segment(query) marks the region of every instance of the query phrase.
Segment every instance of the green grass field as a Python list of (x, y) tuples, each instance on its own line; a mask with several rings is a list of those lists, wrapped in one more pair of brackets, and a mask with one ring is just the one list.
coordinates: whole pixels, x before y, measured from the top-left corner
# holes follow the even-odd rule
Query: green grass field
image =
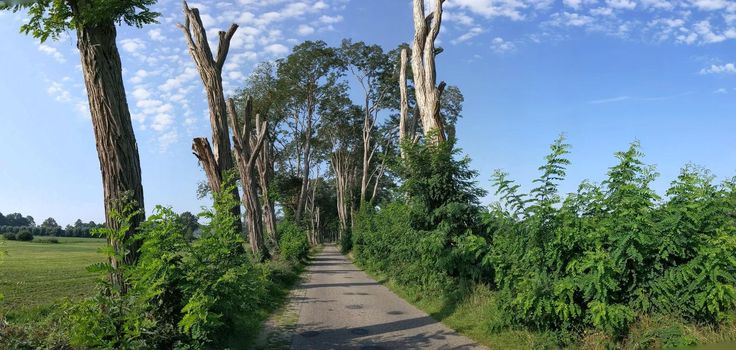
[[(94, 290), (95, 275), (86, 271), (86, 266), (105, 260), (104, 256), (97, 251), (106, 244), (104, 239), (82, 238), (60, 238), (58, 244), (34, 242), (25, 242), (0, 240), (0, 250), (5, 252), (0, 263), (0, 292), (5, 298), (0, 304), (0, 317), (4, 315), (10, 318), (24, 314), (36, 308), (46, 306), (66, 298), (74, 299), (91, 295)], [(47, 237), (35, 237), (41, 241)]]

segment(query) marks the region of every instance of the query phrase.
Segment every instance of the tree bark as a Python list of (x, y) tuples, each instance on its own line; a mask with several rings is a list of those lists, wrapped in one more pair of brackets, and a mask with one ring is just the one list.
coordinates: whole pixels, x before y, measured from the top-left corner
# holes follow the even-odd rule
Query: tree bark
[(424, 0), (413, 0), (413, 18), (415, 30), (414, 43), (412, 50), (412, 66), (415, 85), (416, 101), (424, 131), (426, 137), (434, 136), (434, 140), (427, 140), (434, 143), (446, 140), (443, 122), (440, 113), (440, 96), (445, 84), (436, 85), (435, 42), (440, 30), (443, 10), (442, 6), (445, 0), (434, 0), (435, 7), (434, 12), (425, 18)]
[[(196, 65), (206, 92), (209, 110), (209, 116), (212, 133), (212, 153), (214, 157), (214, 162), (218, 170), (216, 173), (206, 169), (213, 164), (201, 164), (205, 169), (211, 187), (215, 184), (221, 184), (224, 175), (234, 167), (230, 146), (226, 105), (221, 77), (222, 69), (229, 50), (230, 41), (239, 25), (233, 23), (227, 32), (222, 31), (218, 32), (219, 40), (217, 54), (213, 57), (207, 38), (206, 32), (201, 20), (198, 8), (189, 8), (186, 1), (183, 1), (183, 10), (185, 17), (185, 23), (177, 25), (183, 31), (189, 51)], [(202, 142), (195, 139), (193, 143), (193, 148), (197, 157), (201, 161), (207, 152), (201, 148)], [(237, 218), (238, 232), (242, 231), (240, 205), (232, 208), (232, 212)], [(237, 187), (234, 187), (232, 194), (235, 198), (239, 198)], [(220, 187), (210, 188), (214, 192), (220, 192)], [(218, 179), (209, 178), (217, 174)]]
[(268, 130), (256, 130), (257, 135), (264, 131), (265, 138), (264, 145), (257, 159), (256, 165), (256, 169), (258, 173), (258, 181), (261, 193), (262, 210), (264, 231), (272, 244), (277, 244), (278, 241), (274, 203), (270, 195), (270, 180), (273, 176), (273, 169), (272, 144), (269, 139)]
[(243, 196), (242, 200), (246, 209), (246, 221), (250, 248), (255, 257), (261, 259), (266, 257), (267, 253), (264, 248), (262, 217), (261, 208), (258, 197), (258, 184), (254, 172), (255, 164), (263, 146), (267, 129), (267, 122), (260, 123), (260, 118), (256, 118), (255, 122), (258, 126), (255, 130), (260, 130), (252, 147), (251, 142), (251, 135), (254, 131), (252, 127), (252, 101), (249, 97), (246, 102), (245, 112), (242, 118), (242, 124), (239, 124), (233, 99), (229, 99), (227, 104), (230, 126), (233, 132), (233, 139), (235, 158), (240, 176), (243, 189)]
[(342, 238), (343, 234), (347, 232), (348, 228), (350, 213), (350, 177), (352, 172), (351, 159), (350, 155), (346, 152), (342, 150), (338, 150), (331, 155), (331, 164), (335, 174), (336, 192), (336, 199), (339, 224), (339, 230), (338, 239)]
[(402, 47), (400, 59), (400, 73), (399, 77), (400, 91), (400, 108), (399, 131), (399, 137), (401, 153), (401, 158), (405, 160), (406, 156), (403, 146), (405, 141), (409, 136), (409, 123), (408, 119), (409, 113), (408, 91), (406, 70), (408, 62), (408, 49)]
[[(120, 56), (116, 44), (116, 30), (115, 23), (111, 22), (92, 27), (81, 25), (77, 26), (77, 46), (80, 52), (81, 62), (88, 98), (103, 184), (105, 215), (107, 226), (113, 229), (119, 229), (119, 223), (111, 217), (111, 212), (123, 210), (119, 206), (129, 203), (121, 203), (127, 195), (134, 201), (140, 211), (131, 221), (129, 230), (125, 235), (126, 242), (110, 241), (113, 248), (120, 253), (124, 245), (128, 250), (123, 259), (125, 264), (132, 265), (137, 259), (140, 244), (131, 242), (130, 238), (145, 218), (144, 201), (139, 155), (125, 92)], [(113, 282), (120, 286), (123, 294), (127, 290), (121, 276), (113, 275)], [(116, 270), (119, 264), (113, 256), (109, 261)]]
[(307, 116), (303, 154), (303, 158), (302, 184), (296, 210), (295, 217), (297, 222), (301, 222), (303, 212), (308, 194), (308, 186), (310, 173), (311, 149), (311, 141), (313, 129), (313, 121), (315, 105), (314, 98), (310, 91), (307, 101)]

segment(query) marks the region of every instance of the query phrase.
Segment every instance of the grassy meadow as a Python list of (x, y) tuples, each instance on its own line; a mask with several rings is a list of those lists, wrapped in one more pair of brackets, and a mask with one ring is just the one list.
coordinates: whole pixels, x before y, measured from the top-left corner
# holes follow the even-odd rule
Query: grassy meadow
[(97, 251), (106, 244), (104, 239), (88, 238), (75, 238), (57, 237), (59, 243), (45, 243), (47, 237), (35, 237), (34, 241), (28, 242), (1, 240), (0, 249), (5, 252), (0, 263), (0, 292), (5, 298), (0, 304), (0, 317), (4, 316), (11, 320), (38, 311), (49, 305), (67, 298), (75, 299), (91, 295), (94, 289), (95, 275), (86, 271), (86, 266), (102, 261), (105, 257)]

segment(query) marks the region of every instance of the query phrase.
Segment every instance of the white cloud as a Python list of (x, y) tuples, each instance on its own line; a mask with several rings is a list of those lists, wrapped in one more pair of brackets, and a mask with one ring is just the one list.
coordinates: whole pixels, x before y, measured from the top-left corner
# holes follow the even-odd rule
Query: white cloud
[(564, 26), (579, 27), (584, 26), (590, 24), (594, 22), (594, 18), (590, 16), (578, 14), (579, 13), (562, 12), (564, 13), (556, 13), (552, 15), (552, 19), (550, 23), (555, 26)]
[(159, 147), (161, 152), (166, 152), (170, 146), (178, 141), (178, 134), (176, 130), (171, 130), (162, 134), (158, 137)]
[(193, 67), (186, 67), (184, 72), (180, 74), (176, 77), (167, 79), (164, 83), (159, 86), (159, 89), (163, 91), (170, 91), (176, 89), (180, 87), (186, 83), (190, 83), (196, 78), (198, 74), (197, 70)]
[(155, 28), (157, 29), (152, 29), (147, 32), (149, 33), (147, 33), (150, 39), (156, 41), (162, 41), (166, 39), (166, 38), (162, 33), (161, 29), (159, 28)]
[(154, 120), (151, 126), (153, 129), (160, 132), (165, 130), (169, 128), (169, 127), (173, 122), (173, 117), (169, 114), (165, 113), (155, 114)]
[(311, 34), (315, 32), (314, 28), (308, 25), (303, 24), (299, 26), (297, 30), (297, 33), (302, 36), (306, 36)]
[(62, 53), (57, 49), (53, 47), (49, 46), (45, 44), (41, 44), (38, 46), (38, 50), (54, 58), (57, 62), (61, 63), (65, 63), (67, 61), (66, 60)]
[(581, 8), (583, 5), (587, 5), (596, 3), (598, 1), (596, 0), (563, 0), (563, 4), (566, 6), (570, 7), (577, 10)]
[(728, 92), (728, 90), (724, 88), (720, 88), (716, 90), (712, 93), (717, 94), (727, 94)]
[(324, 15), (319, 18), (319, 21), (325, 24), (335, 24), (343, 21), (343, 17), (339, 15), (335, 16), (330, 16)]
[(455, 23), (466, 26), (473, 26), (475, 22), (473, 18), (465, 13), (461, 12), (448, 11), (443, 14), (443, 20), (448, 22)]
[(500, 37), (497, 37), (492, 40), (491, 47), (494, 52), (499, 53), (505, 53), (510, 52), (515, 50), (515, 45), (511, 42), (507, 41)]
[(71, 101), (71, 96), (68, 90), (66, 90), (62, 84), (58, 82), (51, 81), (47, 90), (48, 94), (52, 96), (56, 101), (61, 102), (67, 102)]
[(130, 80), (132, 83), (136, 84), (140, 84), (147, 77), (151, 75), (149, 72), (143, 69), (139, 69)]
[(265, 52), (274, 56), (282, 56), (288, 53), (289, 49), (285, 46), (281, 44), (271, 44), (273, 45), (269, 45), (264, 48), (264, 52)]
[(461, 43), (469, 40), (479, 35), (485, 31), (480, 27), (474, 27), (462, 35), (453, 40), (452, 43), (457, 44), (457, 43)]
[(702, 10), (709, 11), (720, 10), (725, 8), (729, 6), (729, 1), (725, 0), (691, 0), (692, 4), (696, 7)]
[(606, 0), (606, 3), (612, 8), (616, 9), (620, 9), (631, 10), (635, 8), (637, 4), (632, 0)]
[(463, 9), (482, 16), (486, 18), (501, 17), (505, 17), (514, 20), (524, 20), (526, 17), (523, 11), (528, 8), (536, 8), (538, 4), (533, 0), (448, 0), (445, 5), (449, 8), (456, 8)]
[(736, 66), (733, 62), (720, 65), (715, 65), (715, 64), (700, 70), (700, 74), (736, 74)]
[(151, 95), (149, 91), (142, 87), (138, 87), (133, 90), (132, 95), (138, 100), (144, 100), (148, 98)]
[(674, 6), (670, 1), (666, 0), (641, 0), (642, 7), (649, 8), (666, 10), (670, 10), (674, 8)]
[(124, 39), (120, 41), (122, 47), (125, 51), (133, 54), (146, 47), (145, 43), (140, 39), (134, 38), (136, 39)]

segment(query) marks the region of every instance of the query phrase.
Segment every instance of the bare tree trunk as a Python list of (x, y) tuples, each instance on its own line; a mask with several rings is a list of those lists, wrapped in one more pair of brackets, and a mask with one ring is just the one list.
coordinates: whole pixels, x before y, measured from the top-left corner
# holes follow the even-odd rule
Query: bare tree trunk
[[(133, 218), (125, 238), (126, 242), (109, 241), (115, 250), (121, 253), (122, 246), (126, 245), (128, 250), (123, 259), (126, 264), (133, 265), (137, 259), (140, 244), (131, 242), (130, 238), (145, 218), (144, 201), (139, 154), (127, 102), (122, 74), (121, 60), (116, 45), (116, 26), (111, 22), (93, 26), (77, 25), (77, 46), (80, 52), (82, 69), (85, 81), (103, 184), (105, 215), (107, 226), (113, 229), (119, 229), (119, 223), (111, 217), (111, 212), (122, 210), (119, 206), (126, 196), (135, 201), (140, 213)], [(112, 279), (121, 289), (121, 293), (126, 293), (127, 288), (121, 276), (113, 274)], [(117, 269), (119, 263), (114, 257), (110, 259), (111, 265)]]
[(261, 123), (257, 115), (255, 122), (257, 126), (255, 130), (260, 130), (252, 147), (251, 135), (254, 131), (252, 127), (252, 101), (249, 96), (246, 102), (245, 112), (242, 118), (242, 123), (239, 127), (234, 101), (229, 98), (227, 105), (229, 120), (233, 133), (234, 152), (243, 188), (243, 196), (242, 200), (245, 205), (246, 211), (249, 243), (252, 253), (258, 258), (263, 258), (267, 253), (264, 249), (261, 207), (258, 198), (258, 185), (254, 172), (255, 164), (263, 146), (267, 129), (267, 122)]
[(414, 43), (412, 50), (412, 66), (415, 85), (416, 99), (417, 106), (424, 130), (425, 137), (436, 133), (434, 140), (427, 140), (432, 143), (446, 140), (443, 122), (440, 115), (440, 98), (445, 85), (443, 81), (436, 87), (435, 45), (435, 41), (439, 33), (441, 24), (444, 0), (434, 0), (435, 7), (434, 12), (425, 18), (424, 0), (413, 0), (413, 18), (415, 30)]
[(303, 154), (303, 168), (302, 177), (303, 177), (297, 209), (295, 214), (295, 218), (297, 222), (301, 221), (308, 193), (308, 185), (310, 173), (311, 149), (311, 145), (314, 111), (314, 101), (310, 95), (307, 102), (307, 123), (305, 133), (305, 142)]
[[(258, 173), (258, 177), (261, 194), (262, 209), (264, 230), (267, 236), (271, 240), (273, 244), (277, 244), (278, 240), (277, 233), (275, 212), (273, 200), (270, 195), (270, 180), (273, 175), (273, 163), (271, 143), (268, 139), (268, 132), (266, 129), (266, 140), (262, 150), (257, 159), (256, 167)], [(263, 131), (257, 130), (258, 135)]]
[[(226, 105), (221, 76), (223, 66), (229, 50), (230, 41), (239, 25), (233, 23), (227, 32), (222, 31), (218, 32), (219, 40), (217, 54), (213, 57), (201, 19), (198, 8), (189, 8), (185, 0), (183, 6), (185, 18), (185, 23), (177, 26), (183, 31), (191, 55), (197, 67), (206, 92), (209, 110), (209, 116), (212, 132), (212, 150), (208, 152), (202, 148), (202, 141), (193, 140), (193, 151), (200, 161), (208, 157), (205, 153), (213, 153), (215, 164), (218, 170), (216, 174), (206, 169), (214, 165), (201, 163), (205, 169), (210, 186), (222, 182), (222, 177), (234, 167), (230, 146)], [(242, 231), (240, 204), (232, 208), (232, 213), (238, 218), (237, 223), (238, 232)], [(235, 199), (239, 197), (237, 187), (234, 187), (232, 194)], [(212, 192), (220, 192), (221, 187), (211, 188)], [(210, 176), (217, 176), (220, 178), (216, 180)]]
[(350, 191), (350, 177), (352, 173), (352, 168), (350, 154), (343, 150), (339, 150), (331, 155), (331, 164), (335, 174), (336, 190), (336, 197), (339, 225), (339, 239), (348, 229), (349, 220), (350, 214), (350, 200), (347, 196), (351, 196)]
[(400, 59), (400, 74), (399, 78), (400, 90), (400, 108), (399, 131), (399, 137), (401, 152), (401, 158), (405, 160), (406, 156), (403, 146), (405, 141), (409, 136), (409, 130), (408, 119), (409, 111), (408, 92), (406, 70), (408, 62), (408, 49), (402, 47)]
[(362, 170), (360, 194), (360, 205), (362, 206), (368, 200), (366, 197), (369, 184), (369, 173), (371, 160), (373, 155), (371, 143), (371, 139), (373, 126), (372, 118), (369, 106), (369, 97), (366, 92), (365, 101), (365, 108), (364, 123), (362, 132), (363, 146), (363, 151)]

